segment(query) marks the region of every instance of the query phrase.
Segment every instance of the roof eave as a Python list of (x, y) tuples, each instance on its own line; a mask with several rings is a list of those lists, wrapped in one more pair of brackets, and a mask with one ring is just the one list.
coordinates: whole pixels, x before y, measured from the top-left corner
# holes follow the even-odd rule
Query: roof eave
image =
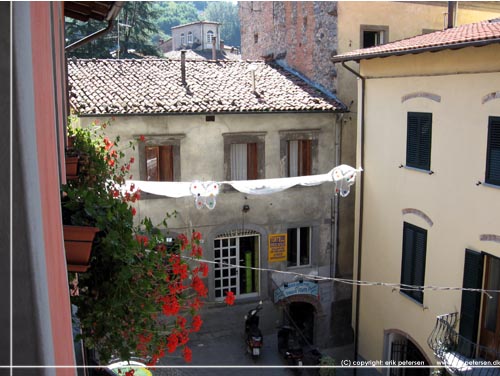
[(406, 50), (398, 51), (392, 51), (377, 53), (361, 55), (360, 54), (356, 55), (346, 56), (332, 57), (331, 60), (334, 63), (345, 62), (350, 61), (354, 61), (358, 63), (362, 60), (365, 60), (377, 58), (382, 58), (394, 56), (400, 56), (412, 54), (418, 54), (428, 52), (436, 52), (446, 50), (451, 50), (460, 49), (468, 47), (480, 47), (496, 43), (500, 43), (500, 38), (496, 38), (492, 39), (489, 39), (477, 41), (469, 41), (460, 43), (436, 46), (426, 47)]
[(332, 113), (330, 114), (350, 112), (346, 109), (340, 109), (330, 110), (289, 110), (277, 111), (279, 110), (271, 111), (228, 111), (222, 112), (218, 111), (192, 112), (173, 112), (151, 113), (119, 113), (87, 114), (81, 114), (77, 112), (77, 116), (84, 118), (89, 117), (107, 117), (111, 116), (115, 117), (128, 116), (164, 116), (171, 115), (169, 116), (190, 115), (240, 115), (247, 114), (245, 115), (256, 114), (272, 114), (295, 113)]

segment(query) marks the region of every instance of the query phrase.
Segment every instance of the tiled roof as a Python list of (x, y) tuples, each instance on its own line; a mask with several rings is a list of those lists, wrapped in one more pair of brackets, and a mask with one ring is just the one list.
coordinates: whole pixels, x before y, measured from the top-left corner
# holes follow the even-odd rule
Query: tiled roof
[[(147, 58), (139, 60), (129, 59), (118, 60), (76, 59), (68, 59), (68, 68), (70, 99), (71, 106), (81, 115), (132, 114), (199, 113), (281, 112), (346, 112), (345, 106), (335, 98), (327, 95), (312, 87), (296, 76), (281, 67), (262, 62), (236, 61), (198, 61), (186, 60), (186, 87), (181, 83), (181, 62), (177, 60)], [(255, 72), (256, 94), (252, 88), (251, 68), (257, 68)]]
[(336, 62), (367, 59), (379, 57), (408, 54), (459, 48), (470, 46), (477, 46), (495, 43), (500, 43), (500, 19), (496, 19), (461, 26), (431, 33), (417, 36), (369, 48), (355, 50), (347, 53), (338, 55), (333, 57), (331, 61)]

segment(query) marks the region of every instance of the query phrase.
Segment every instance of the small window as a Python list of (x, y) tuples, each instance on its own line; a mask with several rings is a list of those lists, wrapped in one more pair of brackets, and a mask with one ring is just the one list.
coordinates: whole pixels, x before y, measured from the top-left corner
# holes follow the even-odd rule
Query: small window
[(406, 161), (406, 166), (420, 169), (430, 171), (431, 155), (432, 122), (432, 113), (409, 112), (407, 116), (407, 138)]
[(230, 147), (231, 176), (231, 180), (250, 180), (257, 179), (258, 175), (258, 167), (257, 163), (258, 159), (257, 152), (257, 143), (249, 143), (247, 144), (231, 144)]
[(245, 133), (223, 133), (224, 143), (224, 175), (227, 180), (248, 180), (261, 179), (265, 178), (265, 132), (249, 132)]
[[(138, 146), (139, 158), (139, 179), (145, 181), (181, 181), (181, 168), (180, 153), (181, 141), (185, 136), (182, 134), (172, 134), (170, 135), (160, 135), (148, 136), (144, 142), (140, 142)], [(144, 198), (148, 198), (148, 194), (144, 194)]]
[(360, 33), (361, 37), (360, 46), (363, 48), (367, 48), (375, 46), (381, 45), (388, 42), (388, 33), (389, 29), (387, 26), (367, 25), (360, 25)]
[(487, 146), (486, 169), (486, 173), (485, 182), (491, 184), (496, 185), (500, 185), (500, 117), (490, 117), (489, 120), (488, 135)]
[(363, 34), (363, 48), (366, 48), (380, 45), (384, 43), (383, 40), (383, 32), (381, 31), (364, 31)]
[(146, 161), (147, 181), (174, 181), (174, 165), (173, 160), (174, 158), (172, 145), (164, 145), (160, 146), (146, 146)]
[(254, 43), (257, 44), (259, 39), (259, 37), (258, 33), (254, 33)]
[(193, 34), (192, 32), (188, 32), (187, 37), (187, 42), (188, 44), (192, 44), (193, 42)]
[(208, 31), (207, 34), (207, 43), (210, 43), (208, 44), (212, 43), (212, 38), (213, 40), (214, 35), (213, 31)]
[[(401, 271), (401, 284), (417, 286), (423, 286), (425, 278), (426, 251), (427, 235), (427, 230), (421, 228), (408, 223), (404, 222), (403, 237), (402, 262)], [(406, 290), (402, 289), (401, 292), (420, 303), (423, 303), (423, 289), (413, 290)]]
[(181, 45), (185, 45), (185, 34), (183, 33), (181, 33), (180, 38), (180, 43)]
[(312, 165), (311, 158), (311, 140), (289, 140), (287, 143), (287, 148), (288, 172), (287, 177), (293, 177), (311, 175), (311, 169)]
[(287, 242), (287, 263), (288, 267), (310, 265), (311, 241), (311, 227), (301, 227), (299, 228), (291, 228), (287, 230), (288, 239)]

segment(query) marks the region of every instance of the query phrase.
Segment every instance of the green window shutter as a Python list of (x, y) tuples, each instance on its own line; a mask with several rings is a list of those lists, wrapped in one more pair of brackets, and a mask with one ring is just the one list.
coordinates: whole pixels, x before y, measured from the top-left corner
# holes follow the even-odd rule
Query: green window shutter
[[(418, 227), (405, 222), (403, 232), (403, 249), (401, 273), (401, 284), (420, 286), (424, 285), (425, 279), (426, 249), (427, 230)], [(402, 292), (419, 302), (423, 303), (423, 290), (402, 290)]]
[[(481, 299), (481, 292), (462, 291), (462, 297), (460, 313), (460, 319), (459, 334), (474, 344), (477, 338), (478, 330)], [(483, 267), (483, 255), (478, 252), (466, 249), (465, 256), (463, 282), (463, 288), (482, 289)], [(468, 354), (473, 350), (470, 345), (463, 342), (459, 347), (459, 351), (465, 355), (472, 355)]]
[(407, 119), (407, 141), (406, 164), (408, 166), (426, 170), (430, 170), (432, 131), (432, 113), (408, 112)]
[(486, 173), (485, 182), (491, 184), (500, 185), (500, 117), (489, 117), (488, 137), (487, 152)]

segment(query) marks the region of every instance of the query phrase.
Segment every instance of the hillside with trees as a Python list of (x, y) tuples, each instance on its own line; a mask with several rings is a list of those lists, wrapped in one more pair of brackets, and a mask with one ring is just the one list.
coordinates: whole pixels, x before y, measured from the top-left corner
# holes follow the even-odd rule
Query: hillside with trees
[[(160, 56), (157, 46), (159, 39), (167, 39), (171, 34), (171, 27), (198, 21), (212, 21), (221, 23), (221, 38), (228, 46), (240, 46), (240, 25), (238, 13), (238, 4), (234, 2), (216, 1), (195, 1), (191, 2), (177, 1), (164, 1), (154, 2), (130, 1), (125, 2), (112, 31), (108, 34), (70, 52), (69, 56), (75, 56), (81, 58), (111, 58), (117, 56), (117, 50), (119, 46), (119, 56), (123, 58), (138, 55), (129, 55), (129, 51), (133, 50), (135, 54), (149, 56)], [(71, 19), (66, 19), (67, 46), (107, 26), (104, 22), (92, 21), (84, 23)]]

